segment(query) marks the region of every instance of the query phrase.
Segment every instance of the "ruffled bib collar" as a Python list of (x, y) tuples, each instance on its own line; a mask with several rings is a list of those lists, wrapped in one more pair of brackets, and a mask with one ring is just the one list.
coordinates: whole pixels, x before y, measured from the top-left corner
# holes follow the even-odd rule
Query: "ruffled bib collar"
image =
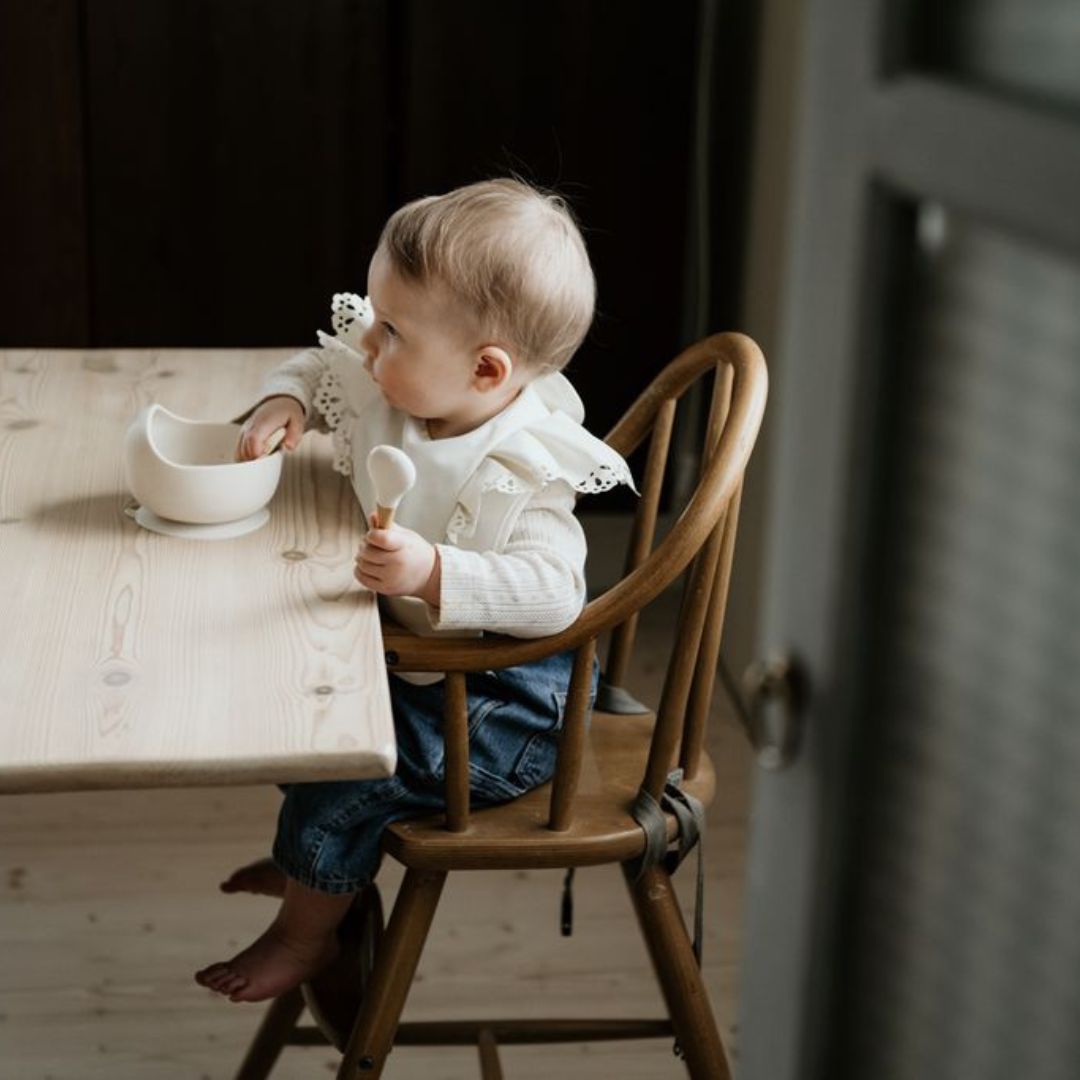
[(622, 456), (583, 428), (584, 406), (578, 393), (560, 372), (531, 381), (505, 409), (472, 431), (443, 439), (431, 439), (424, 423), (387, 405), (366, 371), (359, 341), (372, 316), (368, 302), (350, 293), (334, 296), (333, 320), (336, 336), (319, 333), (327, 365), (313, 401), (334, 436), (336, 469), (350, 475), (364, 509), (370, 512), (376, 505), (364, 462), (371, 447), (383, 442), (401, 447), (417, 467), (417, 483), (398, 508), (397, 520), (434, 543), (442, 540), (471, 547), (491, 492), (510, 497), (535, 492), (554, 482), (563, 482), (580, 493), (604, 492), (623, 482), (636, 491), (630, 471)]

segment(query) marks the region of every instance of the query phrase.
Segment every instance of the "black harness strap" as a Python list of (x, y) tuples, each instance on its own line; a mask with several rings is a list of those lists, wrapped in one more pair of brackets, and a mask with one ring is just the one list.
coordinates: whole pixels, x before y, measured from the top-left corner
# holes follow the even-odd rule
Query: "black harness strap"
[[(669, 774), (659, 803), (643, 788), (639, 792), (630, 812), (645, 834), (645, 850), (634, 866), (636, 879), (649, 867), (662, 864), (669, 875), (673, 874), (694, 847), (698, 846), (698, 857), (694, 920), (693, 953), (700, 967), (702, 954), (704, 874), (702, 837), (705, 825), (705, 811), (701, 802), (680, 787), (684, 771), (678, 768)], [(668, 851), (666, 812), (674, 814), (677, 824), (677, 847)]]

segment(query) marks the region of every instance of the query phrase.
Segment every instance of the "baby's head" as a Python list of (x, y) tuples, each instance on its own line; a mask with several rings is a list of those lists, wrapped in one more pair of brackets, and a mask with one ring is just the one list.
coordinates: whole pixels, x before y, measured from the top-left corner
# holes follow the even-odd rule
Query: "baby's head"
[(425, 197), (405, 205), (388, 220), (380, 239), (373, 264), (380, 258), (404, 283), (440, 291), (460, 316), (464, 333), (499, 346), (509, 354), (519, 377), (531, 378), (561, 369), (579, 347), (592, 321), (595, 302), (595, 281), (583, 238), (568, 207), (559, 196), (538, 190), (519, 180), (506, 178), (475, 183), (439, 196)]

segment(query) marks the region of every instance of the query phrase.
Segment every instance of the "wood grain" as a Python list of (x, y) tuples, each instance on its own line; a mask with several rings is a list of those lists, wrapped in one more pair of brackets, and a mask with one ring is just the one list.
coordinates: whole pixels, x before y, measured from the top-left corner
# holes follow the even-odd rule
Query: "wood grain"
[(352, 580), (352, 558), (360, 527), (360, 508), (347, 481), (331, 471), (328, 440), (313, 434), (287, 459), (268, 525), (246, 537), (220, 542), (183, 541), (146, 532), (131, 521), (122, 468), (122, 437), (134, 413), (153, 400), (191, 419), (222, 419), (238, 414), (255, 399), (263, 374), (288, 354), (281, 350), (214, 351), (0, 352), (0, 751), (0, 791), (273, 782), (386, 775), (394, 769), (394, 741), (375, 599)]

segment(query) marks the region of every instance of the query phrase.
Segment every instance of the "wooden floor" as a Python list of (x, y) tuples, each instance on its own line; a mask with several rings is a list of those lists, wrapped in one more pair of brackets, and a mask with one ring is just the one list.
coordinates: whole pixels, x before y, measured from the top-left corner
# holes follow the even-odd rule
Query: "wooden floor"
[[(271, 899), (219, 894), (217, 884), (228, 869), (267, 852), (278, 801), (276, 788), (11, 796), (0, 799), (0, 1077), (22, 1080), (215, 1080), (231, 1076), (264, 1008), (229, 1004), (192, 982), (194, 969), (236, 951), (263, 928), (275, 908)], [(442, 1019), (458, 1016), (660, 1016), (663, 1009), (620, 873), (604, 867), (577, 872), (573, 937), (558, 934), (561, 872), (451, 874), (406, 1011), (406, 1018)], [(704, 971), (729, 1046), (735, 1006), (750, 758), (741, 734), (718, 702), (709, 739), (719, 781), (705, 842), (707, 884)], [(561, 1047), (501, 1048), (507, 1080), (547, 1080), (554, 1076), (655, 1080), (686, 1075), (668, 1040)], [(385, 1072), (389, 1078), (447, 1080), (479, 1076), (472, 1049), (396, 1049)], [(632, 690), (654, 703), (662, 676), (663, 648), (674, 612), (675, 597), (660, 606), (643, 628)], [(333, 1074), (337, 1057), (327, 1048), (289, 1048), (273, 1076), (286, 1080)], [(695, 865), (690, 860), (675, 878), (690, 919)], [(379, 878), (385, 901), (391, 903), (402, 874), (388, 862)]]

